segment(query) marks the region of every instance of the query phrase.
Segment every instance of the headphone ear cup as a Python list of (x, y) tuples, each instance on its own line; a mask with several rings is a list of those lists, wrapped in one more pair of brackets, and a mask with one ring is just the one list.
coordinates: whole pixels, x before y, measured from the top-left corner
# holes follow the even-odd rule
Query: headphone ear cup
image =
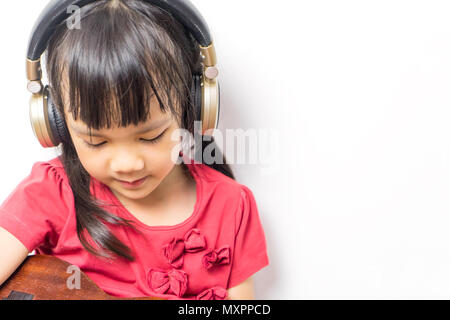
[(52, 135), (55, 139), (56, 145), (58, 145), (62, 142), (69, 142), (69, 135), (64, 118), (59, 111), (57, 107), (53, 102), (50, 92), (48, 94), (47, 102), (48, 114), (48, 118)]
[(197, 74), (194, 74), (193, 76), (191, 88), (191, 100), (193, 104), (195, 113), (195, 121), (202, 121), (201, 117), (202, 113), (202, 101), (201, 80), (201, 76)]

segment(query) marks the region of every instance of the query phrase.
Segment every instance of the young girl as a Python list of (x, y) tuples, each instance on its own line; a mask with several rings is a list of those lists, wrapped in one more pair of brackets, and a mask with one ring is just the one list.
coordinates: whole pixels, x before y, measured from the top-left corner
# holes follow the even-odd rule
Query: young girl
[[(192, 74), (202, 68), (199, 47), (181, 23), (164, 10), (140, 0), (99, 0), (87, 5), (81, 9), (80, 28), (69, 28), (63, 23), (54, 32), (46, 49), (46, 68), (53, 102), (64, 118), (69, 138), (61, 143), (62, 154), (50, 161), (36, 162), (28, 175), (5, 200), (0, 208), (0, 284), (6, 280), (31, 251), (51, 255), (78, 266), (106, 293), (122, 297), (154, 296), (170, 299), (253, 299), (252, 275), (268, 264), (265, 238), (254, 197), (249, 188), (236, 182), (228, 165), (198, 163), (187, 156), (172, 135), (177, 129), (185, 129), (194, 135), (195, 114), (190, 93)], [(171, 157), (173, 150), (180, 154), (181, 164), (174, 163)], [(201, 152), (210, 145), (202, 143)]]

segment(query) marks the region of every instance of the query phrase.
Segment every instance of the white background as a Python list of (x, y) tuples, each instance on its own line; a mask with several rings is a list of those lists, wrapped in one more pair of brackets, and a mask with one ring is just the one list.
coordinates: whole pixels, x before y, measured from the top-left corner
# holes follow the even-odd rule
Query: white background
[[(219, 62), (222, 110), (219, 128), (265, 129), (279, 134), (278, 152), (272, 151), (272, 169), (265, 173), (261, 164), (232, 165), (238, 180), (254, 192), (266, 234), (270, 265), (255, 275), (256, 298), (264, 299), (450, 299), (450, 197), (450, 128), (448, 124), (450, 117), (450, 4), (446, 1), (341, 1), (193, 0), (207, 21), (213, 34)], [(0, 26), (3, 48), (0, 52), (2, 107), (0, 111), (0, 133), (3, 138), (0, 162), (0, 200), (4, 200), (22, 178), (28, 175), (34, 162), (56, 157), (55, 149), (43, 149), (34, 137), (29, 121), (25, 71), (25, 54), (30, 31), (46, 0), (6, 1), (0, 13)]]

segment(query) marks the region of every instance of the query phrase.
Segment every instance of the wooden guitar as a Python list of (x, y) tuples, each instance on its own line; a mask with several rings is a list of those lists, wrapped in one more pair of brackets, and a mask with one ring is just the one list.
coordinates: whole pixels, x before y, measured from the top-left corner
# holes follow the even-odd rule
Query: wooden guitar
[(109, 295), (102, 290), (90, 279), (83, 272), (79, 271), (79, 280), (77, 287), (71, 289), (66, 280), (72, 275), (66, 271), (71, 265), (63, 260), (50, 256), (37, 254), (39, 255), (28, 256), (15, 272), (0, 287), (0, 299), (5, 300), (126, 300), (166, 300), (161, 298), (153, 297), (124, 298), (116, 297)]

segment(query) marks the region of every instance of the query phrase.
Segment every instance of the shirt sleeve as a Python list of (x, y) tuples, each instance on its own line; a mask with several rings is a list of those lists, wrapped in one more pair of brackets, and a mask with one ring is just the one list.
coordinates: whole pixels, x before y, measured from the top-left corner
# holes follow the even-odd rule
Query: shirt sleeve
[(63, 167), (57, 167), (48, 162), (36, 162), (32, 167), (31, 173), (18, 184), (0, 206), (0, 227), (2, 227), (16, 237), (30, 252), (37, 248), (43, 246), (53, 248), (57, 243), (60, 232), (65, 223), (70, 207), (74, 203), (72, 191), (65, 175), (61, 171), (65, 172)]
[(269, 264), (265, 236), (263, 228), (260, 219), (255, 199), (250, 189), (242, 184), (240, 203), (236, 221), (236, 234), (234, 248), (234, 253), (231, 251), (232, 261), (231, 270), (228, 282), (228, 288), (231, 288), (239, 284), (258, 271)]

